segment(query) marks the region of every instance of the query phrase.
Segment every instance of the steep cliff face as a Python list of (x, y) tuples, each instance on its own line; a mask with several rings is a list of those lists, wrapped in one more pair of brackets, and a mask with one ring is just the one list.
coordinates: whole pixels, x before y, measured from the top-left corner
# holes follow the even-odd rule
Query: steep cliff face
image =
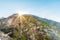
[(8, 35), (14, 40), (51, 40), (51, 38), (48, 34), (46, 30), (48, 28), (48, 24), (39, 20), (35, 18), (31, 15), (25, 15), (13, 14), (14, 15), (7, 17), (9, 18), (5, 18), (7, 19), (5, 22), (5, 27), (0, 30), (2, 31), (6, 34), (10, 34)]

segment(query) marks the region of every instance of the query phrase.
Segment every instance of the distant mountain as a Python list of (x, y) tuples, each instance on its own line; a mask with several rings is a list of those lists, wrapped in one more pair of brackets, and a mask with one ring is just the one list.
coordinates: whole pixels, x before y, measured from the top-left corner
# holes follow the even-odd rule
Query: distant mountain
[(32, 15), (36, 18), (49, 24), (52, 26), (56, 26), (60, 27), (60, 22), (58, 22), (51, 20), (44, 18), (39, 17)]
[(58, 22), (57, 22), (43, 18), (38, 17), (34, 15), (28, 14), (21, 15), (17, 14), (14, 14), (6, 18), (1, 18), (0, 21), (0, 31), (5, 32), (3, 33), (8, 34), (8, 37), (9, 35), (12, 39), (13, 40), (60, 40), (60, 23)]

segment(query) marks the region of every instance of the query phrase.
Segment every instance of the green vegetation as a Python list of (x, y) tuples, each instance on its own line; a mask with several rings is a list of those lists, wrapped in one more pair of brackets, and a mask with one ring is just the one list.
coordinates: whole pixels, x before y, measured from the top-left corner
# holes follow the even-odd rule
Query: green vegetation
[[(8, 27), (7, 25), (4, 29), (0, 30), (6, 33), (7, 33), (11, 32), (12, 33), (8, 35), (14, 40), (51, 40), (50, 36), (48, 36), (46, 32), (45, 33), (44, 28), (49, 28), (49, 25), (45, 22), (37, 19), (32, 16), (22, 16), (24, 17), (22, 21), (23, 22), (18, 23), (18, 25), (13, 26), (11, 25)], [(21, 19), (16, 19), (19, 20)], [(25, 18), (25, 19), (24, 20), (24, 18)], [(18, 22), (19, 22), (19, 21), (18, 20)], [(15, 26), (16, 26), (16, 27), (15, 28)], [(17, 23), (16, 23), (16, 24), (17, 24)]]

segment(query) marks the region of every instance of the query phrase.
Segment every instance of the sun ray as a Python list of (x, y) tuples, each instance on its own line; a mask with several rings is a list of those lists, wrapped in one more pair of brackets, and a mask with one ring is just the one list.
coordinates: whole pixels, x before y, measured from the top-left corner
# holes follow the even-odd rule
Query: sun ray
[[(18, 25), (18, 23), (21, 23), (22, 24), (23, 20), (26, 20), (26, 18), (23, 15), (20, 14), (17, 14), (16, 18), (13, 18), (13, 22), (12, 23), (13, 23), (13, 25), (17, 26)], [(13, 23), (14, 22), (14, 23)]]
[[(23, 24), (23, 21), (26, 21), (26, 17), (25, 16), (24, 17), (25, 13), (16, 13), (15, 16), (13, 14), (14, 17), (12, 21), (12, 25), (14, 25), (16, 26), (14, 27), (19, 26), (19, 22), (21, 24)], [(21, 26), (21, 25), (20, 24), (20, 26)]]

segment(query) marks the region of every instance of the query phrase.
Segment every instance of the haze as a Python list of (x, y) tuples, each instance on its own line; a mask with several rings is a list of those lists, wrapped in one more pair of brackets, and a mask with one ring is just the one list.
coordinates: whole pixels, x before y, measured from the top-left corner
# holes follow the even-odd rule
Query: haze
[(35, 15), (39, 17), (45, 18), (59, 22), (60, 22), (60, 0), (59, 1), (57, 0), (0, 0), (0, 18), (3, 17), (7, 17), (17, 12), (21, 13), (21, 12)]

